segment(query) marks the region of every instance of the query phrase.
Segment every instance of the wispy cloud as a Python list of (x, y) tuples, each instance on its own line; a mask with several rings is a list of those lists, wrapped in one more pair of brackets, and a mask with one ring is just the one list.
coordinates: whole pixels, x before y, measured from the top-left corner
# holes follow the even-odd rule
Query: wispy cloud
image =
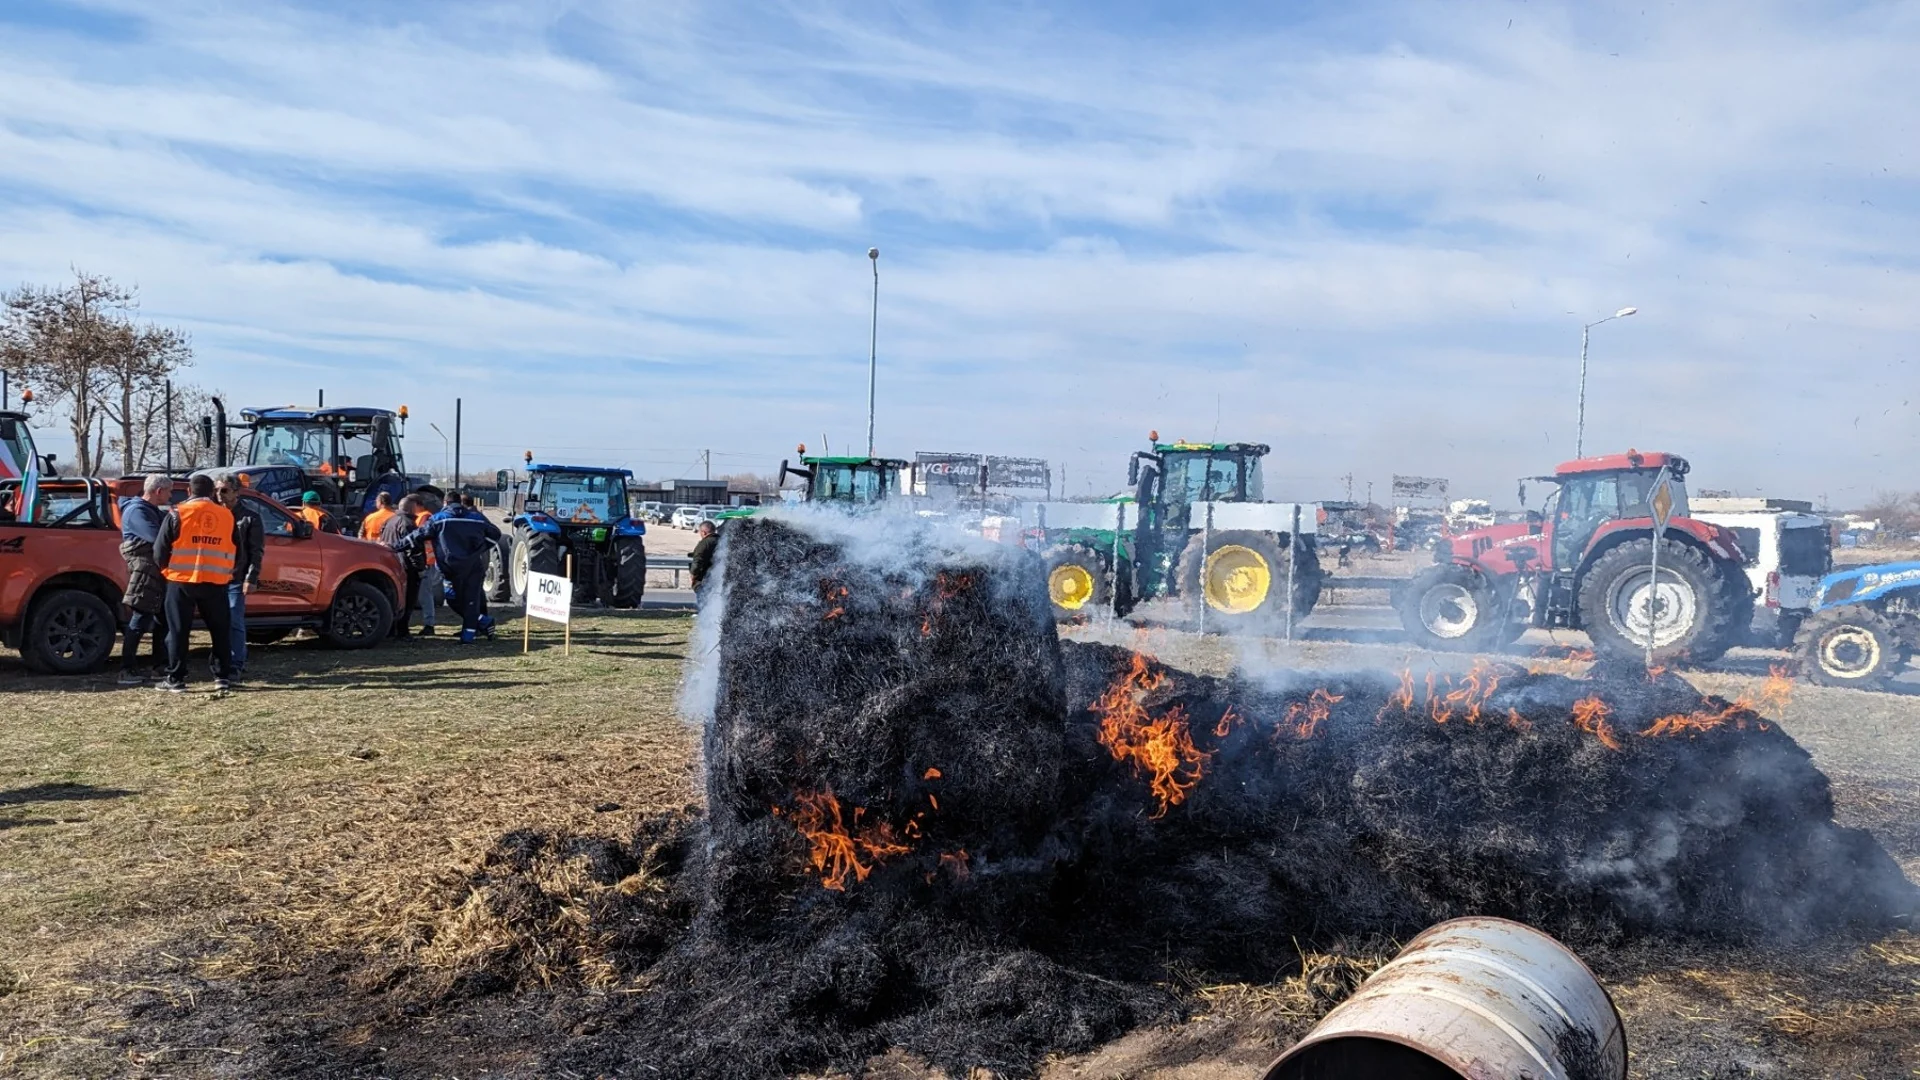
[(685, 467), (678, 447), (716, 447), (769, 468), (795, 438), (852, 440), (863, 426), (869, 243), (881, 246), (882, 450), (970, 447), (1048, 455), (1103, 488), (1147, 427), (1269, 440), (1300, 495), (1332, 495), (1335, 475), (1439, 471), (1494, 494), (1567, 453), (1578, 324), (1629, 302), (1643, 314), (1596, 333), (1589, 443), (1673, 446), (1693, 456), (1698, 484), (1852, 499), (1878, 487), (1920, 487), (1920, 374), (1913, 360), (1920, 206), (1911, 102), (1920, 99), (1920, 18), (1909, 5), (1687, 5), (1681, 10), (1555, 5), (1269, 7), (1154, 23), (1140, 9), (754, 4), (249, 5), (25, 0), (0, 12), (0, 280), (55, 280), (74, 264), (141, 284), (148, 313), (193, 329), (203, 380), (245, 398), (407, 401), (425, 418), (447, 412), (456, 393), (485, 446), (595, 447), (655, 474)]

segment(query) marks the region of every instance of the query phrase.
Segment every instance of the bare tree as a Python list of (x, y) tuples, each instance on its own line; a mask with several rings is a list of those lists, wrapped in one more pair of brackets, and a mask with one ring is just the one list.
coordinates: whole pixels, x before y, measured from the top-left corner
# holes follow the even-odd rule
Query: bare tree
[(99, 471), (106, 444), (105, 428), (108, 422), (119, 428), (123, 462), (136, 443), (137, 400), (162, 386), (171, 373), (192, 360), (187, 336), (176, 330), (135, 323), (138, 306), (136, 294), (103, 276), (76, 271), (74, 283), (60, 287), (25, 286), (0, 296), (0, 366), (47, 405), (66, 407), (76, 446), (77, 466), (84, 475)]
[(1920, 493), (1902, 494), (1887, 492), (1877, 494), (1861, 511), (1862, 516), (1879, 520), (1885, 535), (1902, 538), (1920, 533)]
[(762, 494), (770, 494), (778, 490), (775, 477), (748, 472), (726, 474), (716, 478), (725, 482), (729, 491), (750, 491)]
[(107, 439), (107, 450), (119, 461), (122, 472), (144, 472), (167, 468), (192, 470), (213, 466), (216, 447), (202, 441), (201, 418), (211, 415), (213, 394), (194, 384), (172, 383), (171, 429), (172, 441), (169, 453), (167, 382), (142, 388), (131, 399), (132, 422), (125, 434)]

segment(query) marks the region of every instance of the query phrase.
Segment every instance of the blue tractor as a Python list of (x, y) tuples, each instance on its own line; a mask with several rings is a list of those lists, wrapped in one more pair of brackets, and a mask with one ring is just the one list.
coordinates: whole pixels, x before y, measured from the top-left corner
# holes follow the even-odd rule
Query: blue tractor
[(1814, 606), (1798, 632), (1795, 643), (1801, 674), (1821, 685), (1877, 689), (1899, 673), (1916, 650), (1920, 650), (1920, 561), (1856, 567), (1827, 574), (1818, 585)]
[(633, 474), (625, 469), (588, 466), (528, 464), (524, 492), (516, 492), (518, 505), (503, 531), (501, 543), (487, 570), (485, 588), (489, 599), (522, 603), (527, 593), (530, 572), (571, 577), (574, 603), (636, 609), (644, 596), (646, 578), (645, 525), (631, 517), (627, 482)]

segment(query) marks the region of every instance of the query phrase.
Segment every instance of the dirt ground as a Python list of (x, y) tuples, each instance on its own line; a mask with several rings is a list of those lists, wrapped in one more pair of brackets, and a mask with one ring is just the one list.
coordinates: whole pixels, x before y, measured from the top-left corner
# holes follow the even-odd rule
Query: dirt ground
[[(442, 636), (349, 655), (294, 641), (257, 652), (248, 689), (227, 699), (116, 688), (109, 679), (31, 679), (11, 655), (1, 660), (0, 760), (0, 1074), (26, 1077), (535, 1076), (538, 1051), (591, 1027), (602, 1003), (627, 988), (606, 980), (590, 949), (565, 947), (568, 911), (558, 908), (550, 951), (535, 950), (511, 989), (485, 975), (505, 933), (471, 892), (471, 873), (502, 835), (524, 828), (575, 836), (625, 836), (645, 814), (697, 799), (697, 738), (673, 710), (691, 619), (680, 613), (593, 614), (576, 622), (572, 656), (561, 656), (557, 627), (537, 631), (535, 652), (523, 657), (515, 623), (500, 642), (463, 647)], [(1920, 1077), (1920, 937), (1902, 935), (1787, 950), (1630, 948), (1587, 957), (1614, 995), (1627, 1024), (1634, 1077)], [(1278, 1049), (1306, 1031), (1356, 977), (1389, 956), (1392, 943), (1371, 943), (1342, 956), (1311, 952), (1269, 986), (1188, 986), (1195, 1016), (1172, 1028), (1136, 1032), (1093, 1054), (1051, 1063), (1047, 1080), (1222, 1080), (1257, 1077)], [(1802, 687), (1779, 719), (1831, 777), (1842, 820), (1872, 829), (1912, 877), (1920, 874), (1920, 697)], [(1216, 671), (1247, 662), (1313, 670), (1457, 663), (1354, 633), (1298, 642), (1235, 642), (1176, 630), (1087, 627), (1073, 633), (1143, 646), (1179, 666)], [(1741, 653), (1697, 682), (1727, 695), (1754, 692), (1774, 655)], [(898, 1080), (928, 1076), (914, 1061), (876, 1060), (867, 1075)], [(1511, 661), (1578, 671), (1529, 640)], [(581, 880), (558, 880), (556, 894), (594, 887)]]

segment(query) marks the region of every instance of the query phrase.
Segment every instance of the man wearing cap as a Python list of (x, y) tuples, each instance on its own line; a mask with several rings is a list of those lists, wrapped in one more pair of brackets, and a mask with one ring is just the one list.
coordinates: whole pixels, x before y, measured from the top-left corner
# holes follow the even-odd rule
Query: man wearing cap
[(186, 691), (188, 645), (196, 612), (212, 637), (211, 648), (216, 690), (223, 693), (231, 689), (233, 675), (231, 657), (232, 630), (227, 588), (239, 559), (234, 517), (231, 510), (213, 499), (215, 485), (211, 477), (201, 472), (189, 478), (189, 499), (175, 507), (163, 521), (154, 548), (154, 559), (167, 583), (166, 599), (168, 666), (159, 690), (176, 693)]
[(306, 491), (302, 497), (302, 504), (297, 515), (309, 523), (316, 532), (338, 532), (333, 519), (320, 505), (321, 501), (319, 494), (314, 491)]

